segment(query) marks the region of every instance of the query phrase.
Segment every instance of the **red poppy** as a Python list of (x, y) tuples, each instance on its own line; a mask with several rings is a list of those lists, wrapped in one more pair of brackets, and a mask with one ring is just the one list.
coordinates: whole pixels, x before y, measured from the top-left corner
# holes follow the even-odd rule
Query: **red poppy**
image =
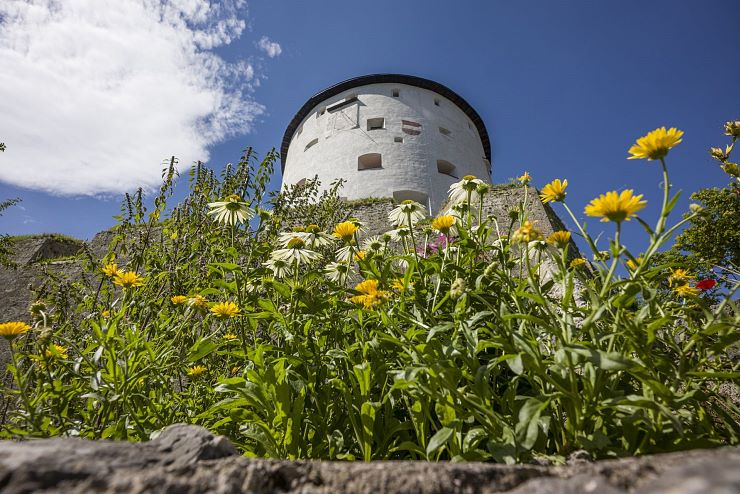
[(710, 278), (699, 281), (696, 285), (696, 288), (702, 290), (708, 290), (714, 287), (717, 282), (713, 279)]

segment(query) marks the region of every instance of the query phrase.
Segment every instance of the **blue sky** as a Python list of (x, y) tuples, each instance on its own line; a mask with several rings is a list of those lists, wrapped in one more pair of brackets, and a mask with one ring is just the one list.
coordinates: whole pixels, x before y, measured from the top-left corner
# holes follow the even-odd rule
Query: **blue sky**
[[(109, 159), (119, 181), (139, 173), (151, 175), (169, 154), (196, 156), (205, 149), (214, 168), (238, 159), (241, 149), (251, 145), (261, 153), (279, 145), (286, 125), (305, 100), (325, 87), (354, 76), (380, 72), (406, 73), (436, 80), (462, 95), (483, 116), (493, 143), (493, 182), (505, 182), (527, 169), (538, 187), (557, 177), (569, 179), (568, 202), (579, 215), (592, 197), (609, 190), (632, 188), (644, 195), (650, 205), (641, 215), (653, 223), (660, 200), (660, 167), (651, 162), (626, 160), (627, 150), (637, 137), (660, 126), (675, 126), (685, 131), (684, 142), (671, 152), (668, 162), (675, 189), (685, 191), (679, 210), (686, 210), (689, 194), (699, 188), (725, 185), (726, 177), (707, 155), (708, 146), (726, 144), (721, 125), (728, 119), (740, 119), (737, 85), (740, 75), (736, 35), (740, 22), (740, 1), (730, 0), (706, 2), (680, 1), (459, 1), (414, 0), (369, 2), (253, 0), (246, 7), (236, 0), (233, 12), (222, 14), (245, 21), (243, 29), (230, 40), (199, 44), (199, 49), (232, 68), (221, 81), (183, 90), (180, 99), (161, 108), (134, 100), (148, 91), (127, 89), (126, 109), (141, 103), (145, 110), (129, 115), (107, 134), (97, 132), (112, 122), (103, 110), (91, 109), (82, 117), (73, 109), (58, 114), (57, 130), (65, 132), (64, 115), (72, 115), (80, 130), (75, 139), (57, 142), (9, 139), (17, 123), (7, 115), (22, 115), (16, 106), (24, 98), (0, 88), (0, 138), (10, 149), (0, 156), (0, 198), (19, 197), (24, 201), (0, 218), (0, 231), (14, 234), (55, 231), (85, 238), (113, 224), (112, 216), (119, 212), (120, 194), (110, 191), (96, 192), (94, 183), (78, 194), (49, 168), (38, 165), (63, 154), (66, 166), (82, 167), (82, 176)], [(221, 93), (242, 100), (207, 116), (228, 121), (228, 129), (208, 127), (198, 141), (199, 126), (179, 127), (177, 118), (192, 118), (186, 106), (216, 85)], [(35, 127), (30, 108), (22, 112), (27, 132), (49, 133), (48, 118)], [(645, 244), (637, 223), (626, 231), (626, 240), (636, 252)], [(152, 135), (169, 137), (179, 132), (183, 139), (171, 138), (171, 151), (145, 143)], [(228, 77), (241, 69), (247, 82), (234, 91)], [(75, 158), (92, 145), (100, 147), (91, 159), (77, 165)], [(34, 154), (17, 157), (9, 152), (16, 146), (35, 147)], [(259, 49), (261, 38), (280, 45), (280, 53)], [(59, 69), (61, 77), (74, 77), (75, 63)], [(80, 86), (79, 90), (95, 93), (110, 85)], [(135, 150), (137, 168), (120, 157)], [(610, 229), (590, 218), (589, 231)], [(86, 130), (94, 133), (95, 143), (86, 141)], [(177, 68), (187, 81), (188, 66)], [(157, 127), (160, 114), (172, 114)], [(61, 96), (59, 106), (75, 95)], [(25, 63), (44, 63), (42, 57)], [(110, 59), (119, 54), (113, 46)]]

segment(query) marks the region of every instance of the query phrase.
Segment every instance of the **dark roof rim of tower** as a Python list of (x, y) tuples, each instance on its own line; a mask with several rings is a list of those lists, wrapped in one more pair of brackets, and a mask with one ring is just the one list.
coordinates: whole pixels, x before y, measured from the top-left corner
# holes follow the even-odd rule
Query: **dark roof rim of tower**
[(477, 129), (484, 149), (486, 159), (491, 162), (491, 145), (489, 136), (483, 120), (474, 108), (461, 96), (446, 86), (431, 80), (415, 76), (400, 74), (389, 74), (372, 74), (348, 79), (327, 88), (314, 95), (302, 106), (289, 123), (284, 134), (281, 145), (281, 171), (284, 171), (286, 159), (290, 142), (299, 125), (315, 106), (321, 102), (340, 93), (353, 88), (372, 84), (385, 83), (396, 83), (413, 86), (432, 91), (446, 98), (458, 106), (471, 120)]

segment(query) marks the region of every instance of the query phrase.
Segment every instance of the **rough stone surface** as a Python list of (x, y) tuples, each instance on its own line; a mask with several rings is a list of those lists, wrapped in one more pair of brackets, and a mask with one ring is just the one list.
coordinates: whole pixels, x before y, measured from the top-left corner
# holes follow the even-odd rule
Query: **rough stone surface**
[(684, 494), (720, 494), (740, 492), (740, 448), (726, 448), (613, 460), (557, 467), (471, 463), (466, 464), (415, 462), (295, 462), (242, 458), (226, 438), (213, 435), (201, 427), (178, 424), (168, 427), (156, 438), (146, 443), (95, 441), (67, 438), (0, 443), (0, 493), (46, 492), (51, 493), (114, 492), (199, 493), (203, 492), (228, 493), (337, 494), (436, 493), (485, 494), (499, 492), (526, 494), (596, 493), (601, 494), (647, 493)]

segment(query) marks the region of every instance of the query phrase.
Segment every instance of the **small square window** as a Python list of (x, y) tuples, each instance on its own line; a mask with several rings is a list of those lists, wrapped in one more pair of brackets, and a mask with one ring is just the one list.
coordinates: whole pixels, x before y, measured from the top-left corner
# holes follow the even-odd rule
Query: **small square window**
[(435, 98), (434, 101), (434, 105), (436, 106), (440, 106), (440, 100), (437, 98)]
[(396, 98), (400, 96), (400, 92), (399, 89), (393, 89), (392, 92), (392, 97), (396, 97)]
[(367, 120), (367, 129), (368, 131), (373, 130), (379, 130), (384, 129), (384, 119), (383, 117), (380, 117), (376, 118), (371, 118)]
[(398, 137), (394, 137), (394, 142), (397, 143), (403, 143), (403, 137), (397, 136)]

